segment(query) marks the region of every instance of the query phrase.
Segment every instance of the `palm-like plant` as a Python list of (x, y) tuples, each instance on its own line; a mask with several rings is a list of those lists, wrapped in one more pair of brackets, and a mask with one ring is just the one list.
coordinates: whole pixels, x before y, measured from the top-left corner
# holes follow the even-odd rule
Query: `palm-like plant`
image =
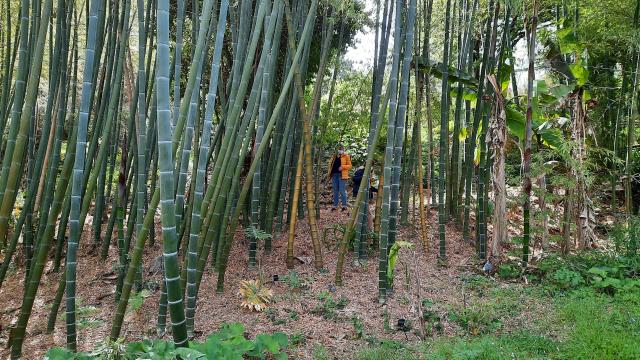
[(260, 280), (242, 280), (240, 284), (240, 288), (238, 292), (243, 298), (241, 306), (253, 311), (261, 312), (261, 311), (265, 310), (272, 301), (273, 296), (273, 292), (262, 284)]

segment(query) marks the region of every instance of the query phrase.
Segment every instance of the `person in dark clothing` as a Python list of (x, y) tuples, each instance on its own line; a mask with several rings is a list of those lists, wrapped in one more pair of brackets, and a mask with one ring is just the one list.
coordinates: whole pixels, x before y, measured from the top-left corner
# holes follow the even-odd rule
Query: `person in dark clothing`
[(364, 175), (364, 172), (365, 168), (361, 166), (360, 166), (355, 172), (353, 176), (353, 198), (357, 197), (357, 196), (362, 179)]
[[(353, 178), (353, 197), (356, 198), (358, 194), (361, 183), (364, 176), (365, 167), (364, 166), (360, 166), (355, 172)], [(378, 189), (375, 187), (371, 185), (371, 177), (369, 180), (370, 187), (369, 188), (369, 199), (370, 201), (373, 197), (373, 193), (377, 193)]]

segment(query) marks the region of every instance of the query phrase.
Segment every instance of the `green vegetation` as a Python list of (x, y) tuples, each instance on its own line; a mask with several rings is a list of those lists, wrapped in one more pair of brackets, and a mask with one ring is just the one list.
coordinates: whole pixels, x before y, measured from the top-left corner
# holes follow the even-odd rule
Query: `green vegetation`
[(538, 271), (537, 283), (528, 285), (518, 282), (493, 281), (483, 276), (472, 276), (467, 279), (465, 287), (470, 291), (469, 305), (447, 309), (449, 320), (455, 322), (461, 330), (454, 337), (440, 336), (434, 330), (440, 321), (435, 303), (423, 300), (423, 313), (428, 334), (432, 339), (416, 344), (399, 345), (382, 341), (376, 347), (360, 350), (357, 354), (357, 359), (403, 359), (410, 358), (447, 359), (599, 359), (632, 359), (640, 357), (640, 322), (640, 289), (635, 284), (638, 279), (637, 257), (614, 257), (595, 252), (564, 258), (551, 254), (541, 261)]
[[(279, 357), (287, 342), (280, 333), (245, 340), (238, 325), (228, 325), (202, 343), (192, 342), (219, 314), (202, 315), (198, 305), (214, 296), (205, 280), (213, 273), (219, 312), (245, 311), (248, 324), (289, 328), (300, 319), (343, 327), (316, 351), (318, 357), (342, 356), (330, 353), (346, 341), (371, 344), (361, 358), (637, 358), (637, 297), (640, 293), (640, 145), (640, 0), (0, 0), (0, 290), (9, 296), (4, 338), (12, 360), (30, 354), (45, 335), (34, 319), (50, 301), (46, 332), (73, 352), (98, 336), (110, 340), (90, 354), (51, 350), (52, 357)], [(331, 195), (344, 185), (358, 194), (343, 200), (342, 212), (331, 212)], [(297, 327), (290, 342), (306, 351), (317, 344)], [(173, 341), (150, 340), (124, 345), (154, 326), (159, 340), (169, 333)], [(264, 282), (263, 269), (280, 272), (282, 282)], [(79, 295), (92, 297), (92, 306), (81, 305)], [(92, 291), (108, 284), (115, 292)], [(63, 318), (64, 336), (55, 332)]]
[(336, 300), (328, 291), (323, 291), (317, 295), (318, 302), (312, 310), (313, 314), (319, 315), (326, 319), (337, 320), (339, 315), (337, 310), (341, 310), (345, 308), (348, 303), (348, 299), (342, 297)]
[(117, 360), (150, 359), (243, 359), (247, 358), (260, 359), (272, 358), (277, 359), (286, 359), (288, 355), (283, 351), (288, 347), (289, 341), (286, 335), (282, 333), (266, 334), (259, 334), (253, 340), (245, 338), (243, 325), (236, 323), (222, 325), (220, 330), (210, 335), (202, 342), (189, 342), (189, 348), (176, 348), (172, 342), (157, 340), (147, 340), (125, 344), (118, 342), (109, 343), (99, 347), (93, 351), (85, 353), (76, 353), (60, 348), (54, 348), (48, 351), (45, 359), (52, 360), (112, 359)]

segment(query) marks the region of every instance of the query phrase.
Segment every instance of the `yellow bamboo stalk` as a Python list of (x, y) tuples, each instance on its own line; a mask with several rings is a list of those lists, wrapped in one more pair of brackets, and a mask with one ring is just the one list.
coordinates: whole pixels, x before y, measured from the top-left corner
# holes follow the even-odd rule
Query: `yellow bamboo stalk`
[[(297, 217), (298, 206), (301, 187), (303, 159), (303, 144), (301, 144), (301, 148), (298, 152), (298, 156), (296, 168), (296, 172), (294, 184), (294, 192), (290, 210), (289, 229), (286, 264), (289, 269), (293, 268), (294, 262), (294, 246)], [(309, 218), (315, 218), (311, 214), (307, 214)]]
[[(43, 190), (44, 192), (45, 178), (47, 172), (46, 170), (48, 167), (49, 160), (55, 137), (56, 131), (57, 116), (52, 116), (51, 128), (47, 144), (45, 155), (42, 166), (42, 170), (40, 175), (38, 188), (37, 190), (36, 197), (33, 209), (37, 211), (39, 210)], [(61, 101), (58, 91), (58, 95), (56, 97), (56, 102)]]

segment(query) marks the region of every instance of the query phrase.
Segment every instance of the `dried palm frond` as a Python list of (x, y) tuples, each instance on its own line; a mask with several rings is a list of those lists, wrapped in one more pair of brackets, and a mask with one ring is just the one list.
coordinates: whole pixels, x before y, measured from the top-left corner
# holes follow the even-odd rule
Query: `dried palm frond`
[(272, 291), (264, 286), (259, 280), (242, 280), (240, 286), (239, 293), (243, 298), (241, 306), (249, 309), (249, 310), (261, 312), (261, 311), (265, 310), (272, 301), (273, 295)]

